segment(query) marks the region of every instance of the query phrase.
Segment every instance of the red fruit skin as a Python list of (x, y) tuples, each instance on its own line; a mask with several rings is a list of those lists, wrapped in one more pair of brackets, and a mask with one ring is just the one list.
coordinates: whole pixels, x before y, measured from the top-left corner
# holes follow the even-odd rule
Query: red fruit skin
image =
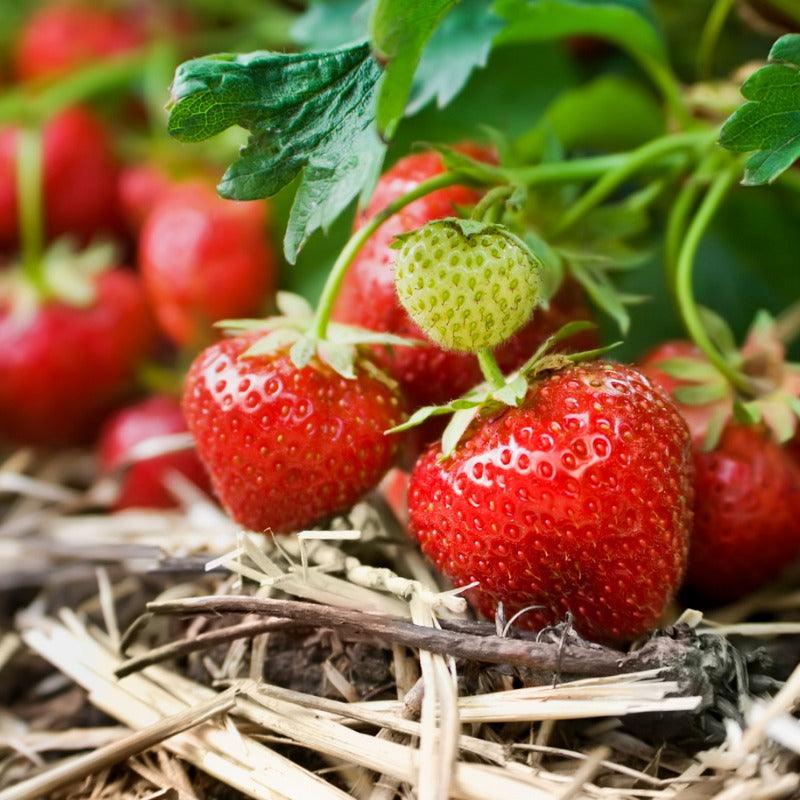
[(14, 56), (16, 77), (22, 81), (62, 76), (88, 63), (119, 55), (137, 48), (143, 44), (145, 39), (144, 32), (129, 20), (120, 15), (102, 9), (64, 4), (45, 5), (31, 17), (19, 37)]
[(398, 438), (383, 433), (402, 419), (402, 404), (397, 394), (384, 382), (360, 369), (355, 380), (344, 379), (322, 364), (314, 362), (299, 371), (285, 354), (253, 358), (238, 358), (258, 336), (252, 335), (223, 340), (207, 348), (193, 363), (186, 380), (183, 402), (184, 414), (202, 460), (211, 476), (215, 492), (233, 519), (250, 530), (283, 533), (299, 530), (335, 513), (347, 510), (378, 482), (391, 465), (398, 449)]
[[(48, 237), (53, 238), (68, 234), (84, 243), (97, 234), (114, 232), (120, 227), (116, 193), (117, 165), (109, 135), (102, 123), (85, 109), (72, 108), (56, 116), (45, 127), (43, 141), (43, 184), (45, 224)], [(13, 126), (0, 130), (0, 246), (13, 247), (18, 241), (18, 205), (16, 183), (16, 160), (18, 129)]]
[(174, 185), (168, 176), (157, 167), (146, 164), (134, 164), (124, 168), (119, 172), (117, 184), (118, 203), (125, 226), (133, 234), (139, 233), (151, 211)]
[(202, 183), (186, 183), (165, 194), (147, 218), (139, 239), (139, 263), (142, 276), (158, 322), (165, 334), (178, 345), (203, 344), (211, 338), (213, 323), (221, 319), (259, 315), (276, 282), (276, 259), (266, 230), (265, 205), (260, 202), (249, 203), (224, 200)]
[[(473, 205), (481, 195), (470, 187), (454, 186), (434, 192), (411, 203), (383, 224), (366, 243), (348, 270), (334, 309), (333, 319), (374, 330), (423, 340), (427, 338), (399, 303), (394, 284), (394, 260), (396, 251), (390, 246), (397, 235), (413, 230), (432, 220), (455, 215), (459, 206)], [(381, 366), (399, 382), (412, 409), (423, 405), (440, 404), (461, 395), (483, 379), (474, 355), (446, 351), (435, 345), (425, 347), (384, 349), (375, 347), (375, 356)], [(552, 301), (548, 310), (538, 309), (529, 323), (496, 352), (501, 368), (507, 371), (518, 367), (546, 337), (566, 322), (589, 317), (581, 289), (576, 285), (568, 282)], [(445, 169), (439, 156), (436, 152), (424, 152), (401, 159), (380, 179), (368, 206), (355, 222), (358, 229), (389, 203)], [(595, 334), (572, 338), (570, 345), (579, 348), (597, 347)], [(472, 145), (461, 147), (474, 157), (489, 161), (493, 160), (490, 152)]]
[[(671, 340), (656, 346), (643, 357), (638, 366), (653, 382), (661, 386), (672, 397), (676, 389), (693, 384), (667, 374), (659, 368), (659, 363), (673, 358), (692, 358), (706, 363), (707, 359), (697, 346), (687, 340)], [(725, 399), (701, 405), (691, 405), (676, 403), (690, 430), (692, 437), (701, 441), (705, 436), (710, 421), (718, 410), (723, 411), (730, 408), (730, 400)]]
[(695, 447), (695, 521), (686, 582), (703, 601), (713, 604), (733, 601), (777, 577), (800, 553), (800, 468), (787, 452), (761, 429), (732, 423), (725, 428), (717, 449), (707, 453)]
[[(778, 576), (786, 566), (800, 554), (800, 467), (793, 442), (781, 447), (760, 428), (728, 422), (716, 449), (704, 453), (703, 442), (710, 419), (717, 410), (730, 411), (730, 400), (721, 400), (701, 406), (678, 404), (679, 411), (688, 423), (694, 442), (695, 487), (694, 525), (687, 572), (687, 583), (700, 603), (715, 605), (736, 600)], [(669, 393), (685, 383), (658, 370), (658, 362), (673, 357), (689, 357), (706, 360), (698, 348), (688, 342), (679, 340), (662, 344), (645, 356), (640, 368)]]
[[(184, 432), (188, 430), (180, 405), (175, 399), (165, 395), (154, 395), (118, 411), (108, 419), (102, 429), (98, 443), (98, 450), (101, 469), (108, 473), (126, 462), (132, 448), (142, 442), (155, 437)], [(173, 471), (182, 474), (207, 494), (211, 493), (210, 480), (194, 449), (191, 449), (137, 461), (126, 469), (114, 507), (115, 511), (130, 508), (169, 508), (177, 505), (177, 501), (165, 486), (165, 478)]]
[(678, 587), (684, 572), (691, 524), (692, 476), (690, 437), (684, 422), (670, 399), (637, 370), (626, 366), (601, 362), (568, 368), (534, 384), (521, 407), (504, 411), (477, 424), (449, 459), (441, 462), (438, 444), (422, 455), (411, 476), (409, 495), (410, 527), (428, 558), (458, 586), (480, 582), (471, 599), (482, 613), (491, 617), (502, 600), (507, 619), (526, 606), (541, 605), (543, 609), (522, 615), (518, 624), (536, 629), (573, 613), (576, 629), (591, 639), (613, 642), (629, 641), (653, 628)]
[(5, 306), (0, 313), (0, 437), (19, 443), (55, 446), (86, 442), (101, 423), (101, 417), (123, 397), (134, 381), (136, 369), (149, 352), (154, 341), (154, 332), (143, 290), (136, 276), (122, 269), (111, 269), (97, 278), (97, 296), (93, 305), (87, 308), (70, 306), (56, 301), (47, 301), (30, 318), (18, 319)]

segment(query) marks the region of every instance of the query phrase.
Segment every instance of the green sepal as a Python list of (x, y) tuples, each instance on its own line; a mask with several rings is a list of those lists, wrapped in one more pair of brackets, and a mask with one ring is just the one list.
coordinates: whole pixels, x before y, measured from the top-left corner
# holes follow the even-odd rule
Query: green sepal
[(297, 339), (291, 347), (289, 351), (289, 358), (297, 369), (302, 369), (310, 363), (316, 352), (318, 343), (315, 338), (306, 335)]
[(444, 430), (441, 441), (441, 459), (447, 459), (452, 455), (461, 439), (477, 416), (480, 412), (479, 406), (474, 408), (462, 409), (455, 412)]
[(730, 390), (728, 384), (723, 381), (716, 381), (716, 382), (677, 387), (673, 392), (673, 396), (681, 403), (687, 405), (706, 405), (724, 399), (729, 396)]
[(716, 449), (730, 414), (727, 409), (717, 408), (710, 417), (701, 448), (705, 452), (710, 452)]
[(328, 340), (321, 340), (317, 342), (316, 352), (319, 358), (341, 376), (347, 379), (355, 379), (355, 372), (356, 348), (352, 345), (339, 343)]
[(281, 314), (288, 317), (303, 318), (312, 319), (314, 311), (311, 305), (305, 298), (298, 294), (282, 290), (277, 292), (276, 297), (276, 304), (277, 308)]
[(657, 362), (655, 366), (665, 374), (685, 381), (703, 383), (713, 381), (719, 378), (719, 374), (715, 367), (709, 362), (698, 358), (682, 357), (676, 357)]
[(440, 144), (429, 145), (440, 154), (443, 164), (448, 171), (454, 172), (468, 180), (481, 184), (506, 183), (505, 172), (500, 168), (474, 158), (454, 148)]
[(272, 355), (293, 345), (300, 339), (301, 333), (290, 328), (279, 328), (258, 339), (246, 350), (241, 355), (242, 358), (252, 358), (262, 356)]
[(735, 420), (745, 425), (755, 425), (761, 422), (762, 417), (761, 413), (761, 409), (758, 403), (754, 401), (744, 402), (736, 400), (733, 406), (733, 412)]
[(508, 406), (518, 407), (525, 397), (527, 393), (529, 386), (528, 382), (522, 374), (518, 374), (509, 379), (502, 388), (496, 390), (491, 394), (493, 399)]

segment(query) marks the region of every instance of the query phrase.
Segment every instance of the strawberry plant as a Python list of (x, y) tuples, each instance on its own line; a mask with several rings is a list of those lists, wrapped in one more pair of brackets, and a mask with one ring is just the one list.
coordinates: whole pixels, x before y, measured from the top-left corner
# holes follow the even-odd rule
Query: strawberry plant
[[(527, 338), (524, 356), (504, 360), (501, 353), (575, 286), (625, 335), (630, 333), (631, 310), (648, 299), (622, 288), (626, 273), (635, 274), (658, 238), (658, 219), (663, 220), (664, 280), (699, 361), (683, 355), (656, 361), (654, 370), (666, 369), (698, 447), (694, 536), (690, 565), (693, 584), (714, 585), (700, 555), (723, 524), (713, 505), (733, 505), (705, 476), (704, 451), (723, 447), (747, 424), (788, 464), (790, 457), (782, 443), (793, 437), (800, 404), (796, 387), (773, 348), (735, 351), (724, 323), (697, 301), (694, 276), (697, 252), (708, 226), (741, 174), (746, 186), (779, 180), (798, 155), (794, 127), (800, 59), (796, 36), (784, 36), (742, 87), (745, 105), (727, 100), (709, 108), (683, 86), (671, 67), (662, 32), (647, 2), (556, 0), (529, 2), (402, 4), (380, 0), (362, 5), (318, 3), (296, 25), (297, 38), (312, 49), (294, 55), (266, 52), (195, 59), (180, 66), (173, 84), (169, 131), (183, 141), (199, 141), (237, 124), (250, 131), (250, 140), (218, 186), (223, 196), (243, 200), (271, 196), (298, 180), (284, 238), (285, 257), (292, 263), (317, 229), (327, 230), (355, 197), (375, 198), (333, 264), (313, 315), (267, 320), (268, 331), (251, 349), (255, 354), (285, 352), (298, 371), (320, 362), (353, 381), (358, 354), (366, 345), (411, 394), (413, 415), (394, 434), (438, 416), (451, 416), (440, 445), (422, 459), (443, 486), (411, 490), (412, 526), (439, 565), (460, 582), (479, 581), (482, 595), (517, 607), (540, 604), (552, 614), (569, 607), (593, 635), (625, 639), (652, 625), (681, 580), (690, 526), (688, 511), (661, 523), (643, 522), (643, 542), (656, 526), (675, 543), (673, 567), (660, 569), (659, 599), (634, 601), (640, 623), (621, 623), (621, 598), (610, 603), (609, 619), (591, 621), (586, 598), (571, 606), (574, 580), (549, 594), (544, 561), (526, 567), (534, 588), (485, 589), (501, 585), (505, 567), (493, 543), (501, 517), (480, 521), (442, 498), (450, 491), (466, 499), (472, 485), (485, 495), (476, 506), (515, 507), (503, 465), (477, 467), (484, 447), (495, 453), (520, 425), (562, 431), (566, 422), (537, 407), (553, 382), (595, 387), (592, 368), (573, 366), (596, 355), (554, 349), (590, 326), (574, 323)], [(401, 162), (373, 188), (390, 139), (403, 129), (402, 120), (434, 100), (449, 104), (496, 48), (570, 36), (590, 36), (610, 42), (630, 57), (662, 99), (663, 127), (628, 149), (582, 154), (583, 109), (602, 117), (588, 89), (553, 109), (550, 123), (516, 139), (498, 131), (490, 133), (494, 152), (436, 144), (427, 162)], [(688, 508), (692, 495), (683, 429), (668, 401), (633, 397), (657, 397), (643, 378), (632, 377), (630, 419), (621, 425), (652, 455), (668, 443), (679, 450), (658, 460), (672, 474), (649, 478), (672, 509)], [(559, 496), (590, 494), (594, 504), (615, 503), (615, 491), (653, 503), (645, 488), (627, 484), (649, 471), (633, 453), (623, 456), (610, 485), (582, 485), (554, 488), (556, 541), (543, 547), (568, 559), (565, 525), (585, 544), (590, 530), (609, 546), (632, 521), (610, 522), (601, 534)], [(523, 565), (540, 546), (539, 511), (524, 523), (512, 516)], [(703, 29), (702, 68), (708, 70), (724, 19), (722, 6)], [(768, 527), (787, 559), (800, 549), (800, 530), (789, 523)], [(474, 539), (477, 562), (456, 567), (457, 544), (445, 545), (451, 529)], [(575, 460), (570, 439), (553, 443), (553, 452)], [(611, 400), (587, 401), (607, 423)], [(525, 450), (525, 463), (539, 464), (539, 444)], [(558, 456), (554, 475), (575, 484)], [(606, 122), (606, 128), (623, 139), (624, 122)], [(654, 431), (647, 417), (660, 417), (670, 430)], [(778, 566), (761, 571), (748, 587), (774, 575)], [(337, 320), (360, 326), (356, 330), (329, 324), (334, 307)], [(453, 81), (444, 89), (440, 76), (452, 67)], [(420, 405), (426, 386), (437, 405)], [(532, 497), (540, 490), (515, 473)], [(469, 25), (473, 15), (485, 15), (486, 26)], [(467, 57), (451, 40), (471, 44)], [(610, 452), (625, 449), (622, 442), (606, 442)], [(705, 416), (692, 409), (713, 403)], [(579, 132), (569, 131), (570, 112)]]

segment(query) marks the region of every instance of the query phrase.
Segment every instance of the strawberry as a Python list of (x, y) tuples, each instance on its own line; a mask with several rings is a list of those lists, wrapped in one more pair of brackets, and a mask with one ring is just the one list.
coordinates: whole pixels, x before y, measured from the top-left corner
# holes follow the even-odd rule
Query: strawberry
[[(132, 448), (147, 440), (188, 430), (180, 404), (168, 395), (154, 395), (118, 411), (107, 420), (101, 432), (98, 444), (99, 459), (102, 470), (107, 473), (129, 463)], [(135, 507), (154, 508), (168, 508), (176, 505), (176, 500), (165, 486), (165, 479), (173, 471), (182, 474), (206, 493), (210, 493), (210, 484), (207, 474), (194, 449), (178, 451), (136, 461), (127, 467), (114, 508), (118, 510)]]
[(136, 369), (148, 353), (154, 340), (153, 329), (144, 293), (137, 277), (123, 269), (111, 269), (95, 279), (95, 298), (89, 307), (80, 307), (56, 300), (46, 300), (32, 310), (12, 311), (7, 303), (0, 307), (0, 436), (17, 442), (47, 445), (71, 444), (85, 441), (97, 427), (101, 416), (122, 398), (133, 382)]
[(97, 61), (133, 50), (143, 44), (144, 32), (121, 14), (87, 5), (74, 5), (61, 3), (44, 6), (29, 19), (17, 42), (15, 54), (15, 71), (18, 79), (25, 80), (62, 76), (92, 61)]
[(262, 202), (239, 202), (221, 199), (204, 183), (187, 183), (165, 193), (146, 220), (139, 241), (139, 263), (144, 282), (160, 327), (178, 345), (198, 344), (209, 338), (211, 324), (223, 318), (254, 316), (261, 310), (276, 281), (276, 259), (266, 231), (265, 206)]
[[(394, 261), (398, 251), (391, 246), (396, 236), (413, 230), (431, 221), (454, 215), (459, 207), (475, 204), (480, 198), (478, 191), (462, 186), (454, 186), (436, 191), (411, 203), (383, 224), (366, 243), (346, 274), (333, 314), (338, 321), (413, 339), (427, 339), (400, 303), (394, 284)], [(482, 379), (475, 356), (469, 354), (449, 352), (433, 344), (429, 347), (393, 348), (375, 347), (374, 355), (380, 365), (399, 382), (411, 407), (442, 403), (461, 394)], [(574, 282), (567, 281), (545, 309), (539, 308), (526, 326), (496, 351), (498, 362), (505, 371), (516, 368), (553, 332), (567, 321), (589, 317), (582, 291)], [(434, 152), (424, 152), (401, 159), (381, 177), (369, 204), (355, 222), (358, 229), (389, 203), (444, 170), (440, 156)], [(585, 333), (569, 343), (579, 348), (589, 349), (597, 345), (594, 335)], [(472, 144), (460, 147), (473, 157), (491, 162), (491, 153)]]
[(149, 164), (133, 164), (120, 170), (117, 182), (117, 199), (123, 220), (128, 230), (137, 235), (141, 230), (147, 217), (158, 202), (174, 185), (170, 179), (162, 170)]
[(735, 600), (777, 577), (800, 553), (800, 465), (761, 428), (731, 423), (726, 427), (716, 448), (709, 453), (695, 447), (695, 521), (686, 582), (702, 600), (715, 604)]
[[(118, 226), (116, 194), (117, 166), (109, 136), (102, 123), (85, 109), (73, 108), (59, 114), (46, 125), (43, 135), (44, 210), (47, 233), (52, 237), (68, 234), (85, 242), (96, 234), (116, 230)], [(15, 245), (18, 239), (17, 191), (16, 174), (18, 130), (12, 126), (0, 131), (0, 244), (7, 247)]]
[[(764, 425), (746, 426), (733, 421), (733, 393), (729, 388), (727, 394), (716, 400), (699, 405), (678, 402), (678, 407), (692, 432), (695, 470), (694, 524), (686, 582), (700, 601), (713, 604), (735, 600), (776, 577), (800, 552), (800, 463), (793, 457), (793, 444), (780, 446)], [(714, 372), (701, 352), (688, 341), (677, 341), (664, 343), (644, 357), (642, 370), (671, 394), (691, 386), (691, 382), (667, 373), (664, 369), (671, 359), (690, 359)], [(742, 349), (742, 355), (758, 363), (758, 352), (764, 352), (756, 330)], [(705, 445), (709, 428), (716, 416), (724, 422), (720, 435), (710, 452)], [(785, 385), (797, 392), (796, 377), (788, 372)], [(764, 417), (770, 416), (768, 405)]]
[(528, 321), (540, 299), (541, 283), (541, 266), (522, 242), (503, 226), (452, 218), (432, 222), (405, 236), (395, 262), (395, 284), (400, 301), (413, 320), (434, 342), (447, 349), (470, 352), (499, 345), (508, 339)]
[(215, 492), (232, 517), (242, 526), (255, 531), (291, 532), (348, 509), (366, 492), (374, 487), (391, 465), (397, 450), (397, 438), (383, 434), (401, 418), (401, 403), (394, 389), (359, 363), (354, 380), (344, 378), (316, 359), (299, 370), (285, 353), (248, 357), (242, 355), (260, 336), (252, 334), (224, 340), (208, 347), (194, 362), (186, 379), (183, 406), (188, 425), (197, 442), (198, 454), (210, 473)]
[(428, 558), (458, 586), (479, 582), (471, 597), (482, 613), (492, 615), (501, 601), (507, 618), (528, 606), (540, 606), (522, 617), (520, 623), (533, 628), (557, 621), (570, 611), (581, 634), (603, 641), (628, 641), (652, 629), (677, 589), (684, 571), (691, 520), (691, 451), (688, 430), (671, 400), (635, 369), (618, 364), (598, 362), (564, 368), (533, 383), (520, 406), (479, 417), (449, 458), (441, 460), (441, 446), (432, 446), (415, 465), (409, 488), (410, 527)]

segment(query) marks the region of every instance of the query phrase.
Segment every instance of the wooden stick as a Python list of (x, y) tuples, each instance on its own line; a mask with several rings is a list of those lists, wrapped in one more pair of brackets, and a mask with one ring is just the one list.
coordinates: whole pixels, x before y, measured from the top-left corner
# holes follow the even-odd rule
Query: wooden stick
[(0, 800), (33, 800), (38, 797), (47, 796), (52, 792), (144, 751), (169, 738), (231, 709), (235, 704), (235, 692), (227, 692), (214, 700), (188, 710), (168, 717), (132, 734), (117, 742), (112, 743), (86, 754), (59, 764), (48, 770), (0, 792)]
[(403, 619), (351, 609), (289, 600), (243, 596), (209, 596), (207, 597), (152, 602), (147, 605), (148, 611), (156, 615), (183, 615), (235, 613), (259, 614), (289, 619), (315, 627), (330, 627), (354, 636), (372, 635), (389, 643), (419, 648), (434, 653), (488, 663), (507, 664), (574, 675), (601, 677), (651, 668), (677, 665), (685, 647), (674, 641), (674, 648), (642, 649), (629, 654), (598, 646), (550, 643), (507, 638), (494, 635), (479, 635), (416, 625)]
[(121, 678), (154, 664), (200, 650), (207, 649), (223, 643), (254, 637), (264, 633), (284, 629), (288, 627), (298, 627), (294, 621), (285, 619), (267, 619), (220, 628), (200, 634), (192, 638), (179, 640), (153, 649), (122, 664), (115, 672), (116, 677)]

